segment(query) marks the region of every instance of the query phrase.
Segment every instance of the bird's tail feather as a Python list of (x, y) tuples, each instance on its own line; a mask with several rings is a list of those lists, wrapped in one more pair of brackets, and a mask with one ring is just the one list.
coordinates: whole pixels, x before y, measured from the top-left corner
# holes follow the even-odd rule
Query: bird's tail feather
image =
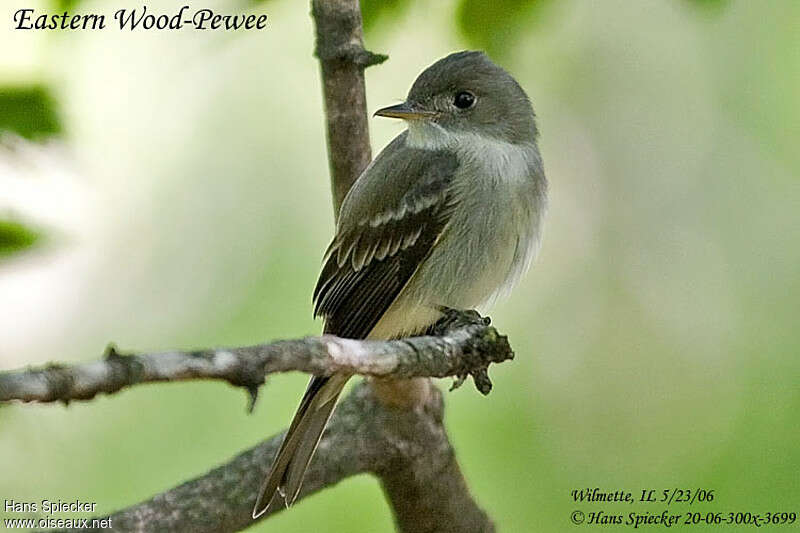
[(298, 495), (304, 475), (336, 403), (337, 399), (349, 377), (339, 374), (328, 377), (313, 377), (310, 382), (275, 458), (269, 473), (260, 491), (253, 513), (253, 518), (257, 518), (276, 505), (290, 506)]

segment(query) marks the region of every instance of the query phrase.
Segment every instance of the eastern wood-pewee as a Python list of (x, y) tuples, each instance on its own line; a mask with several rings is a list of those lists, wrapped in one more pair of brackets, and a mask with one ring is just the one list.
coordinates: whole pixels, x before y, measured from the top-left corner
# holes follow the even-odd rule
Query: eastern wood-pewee
[[(325, 255), (324, 264), (314, 292), (315, 316), (325, 317), (324, 333), (358, 339), (389, 339), (424, 333), (442, 316), (442, 308), (470, 309), (483, 308), (511, 289), (528, 268), (538, 249), (546, 204), (547, 184), (536, 140), (538, 135), (534, 113), (527, 95), (513, 77), (480, 52), (464, 51), (442, 58), (420, 74), (403, 103), (378, 110), (375, 115), (404, 119), (409, 126), (374, 159), (351, 188), (343, 203), (335, 235)], [(258, 497), (253, 516), (258, 517), (274, 505), (291, 505), (297, 497), (305, 472), (349, 374), (312, 378)]]

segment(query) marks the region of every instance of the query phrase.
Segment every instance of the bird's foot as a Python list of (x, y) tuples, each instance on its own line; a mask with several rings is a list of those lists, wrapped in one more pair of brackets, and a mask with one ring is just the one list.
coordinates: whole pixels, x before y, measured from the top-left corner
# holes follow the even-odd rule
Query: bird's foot
[(483, 317), (475, 310), (461, 310), (443, 306), (439, 306), (438, 310), (444, 315), (436, 322), (432, 328), (432, 333), (436, 335), (443, 335), (449, 330), (474, 325), (487, 326), (491, 324), (491, 319), (488, 317)]
[[(460, 310), (440, 305), (439, 310), (443, 315), (431, 329), (431, 334), (436, 335), (446, 335), (448, 331), (459, 328), (470, 326), (489, 326), (491, 322), (491, 318), (481, 316), (476, 310)], [(484, 395), (488, 394), (491, 390), (492, 384), (488, 376), (487, 368), (480, 368), (468, 373), (455, 377), (450, 390), (454, 390), (460, 387), (466, 381), (467, 377), (471, 375), (477, 389)]]

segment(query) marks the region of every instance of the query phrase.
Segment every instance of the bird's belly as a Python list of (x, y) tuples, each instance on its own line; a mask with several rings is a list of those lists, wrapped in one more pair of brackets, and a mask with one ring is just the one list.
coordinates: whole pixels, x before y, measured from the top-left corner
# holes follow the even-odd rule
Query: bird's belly
[(484, 309), (498, 296), (506, 292), (517, 282), (526, 269), (538, 247), (539, 233), (539, 210), (529, 203), (524, 203), (510, 194), (484, 195), (493, 201), (479, 205), (466, 206), (455, 215), (448, 228), (429, 256), (410, 280), (408, 285), (400, 295), (397, 303), (405, 309), (438, 307), (443, 306), (460, 309)]
[(451, 241), (436, 249), (418, 271), (420, 284), (435, 290), (419, 291), (420, 302), (462, 309), (478, 308), (488, 303), (504, 285), (513, 267), (516, 244), (519, 234), (510, 212), (502, 213), (498, 210), (480, 217), (472, 217), (471, 222), (452, 227), (453, 231), (442, 237)]
[[(526, 165), (523, 155), (511, 153), (514, 157), (496, 157), (497, 164), (486, 164), (466, 170), (454, 189), (460, 200), (457, 208), (440, 239), (370, 334), (370, 338), (388, 338), (422, 333), (441, 316), (440, 308), (475, 309), (485, 312), (498, 296), (507, 294), (526, 271), (539, 247), (542, 219), (546, 204), (546, 183), (541, 173)], [(482, 179), (469, 179), (468, 173), (484, 175)]]
[(460, 220), (458, 216), (432, 252), (409, 281), (407, 285), (370, 333), (369, 338), (384, 339), (422, 333), (441, 316), (440, 308), (471, 309), (479, 308), (491, 301), (508, 281), (509, 273), (513, 272), (519, 233), (513, 229), (514, 221), (503, 216), (476, 217), (470, 216)]

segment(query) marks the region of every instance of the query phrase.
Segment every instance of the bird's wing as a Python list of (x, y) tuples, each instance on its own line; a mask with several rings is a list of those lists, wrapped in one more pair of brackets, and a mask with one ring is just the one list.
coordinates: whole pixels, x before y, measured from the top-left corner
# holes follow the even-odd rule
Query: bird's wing
[(326, 253), (323, 268), (314, 292), (315, 309), (313, 314), (325, 317), (325, 332), (348, 338), (365, 338), (428, 255), (447, 225), (457, 201), (451, 187), (458, 163), (453, 152), (416, 149), (406, 146), (404, 133), (399, 136), (380, 154), (354, 185), (343, 204), (336, 235)]

